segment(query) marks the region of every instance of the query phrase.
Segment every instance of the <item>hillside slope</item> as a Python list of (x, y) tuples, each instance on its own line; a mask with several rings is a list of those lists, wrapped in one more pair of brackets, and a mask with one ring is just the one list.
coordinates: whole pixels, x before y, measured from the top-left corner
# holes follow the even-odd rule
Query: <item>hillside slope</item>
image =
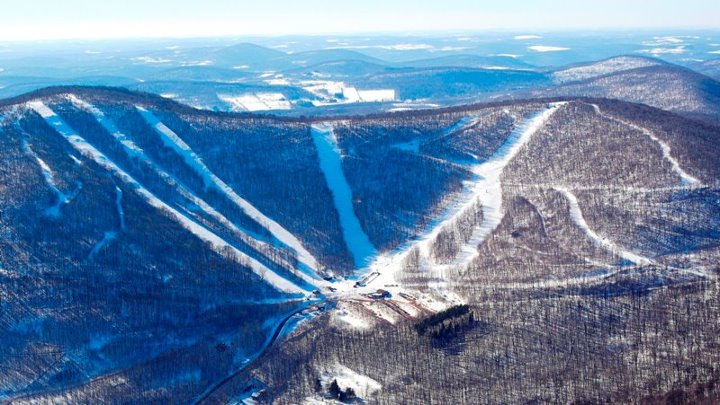
[[(411, 377), (433, 388), (425, 371), (409, 376), (387, 365), (384, 358), (366, 359), (380, 347), (408, 342), (403, 361), (422, 364), (448, 347), (404, 336), (414, 321), (461, 302), (480, 309), (496, 296), (513, 303), (536, 297), (650, 294), (654, 289), (717, 283), (719, 242), (720, 128), (646, 106), (599, 99), (532, 100), (357, 117), (299, 119), (200, 111), (153, 95), (106, 88), (51, 88), (0, 103), (0, 296), (2, 305), (0, 398), (24, 402), (151, 402), (236, 399), (264, 389), (271, 400), (293, 403), (317, 396), (315, 379), (338, 373), (354, 376), (358, 370), (376, 382), (361, 395), (392, 402), (403, 396), (430, 402), (429, 391), (402, 382)], [(486, 321), (500, 332), (512, 313), (493, 306)], [(467, 353), (475, 356), (486, 350), (478, 328)], [(302, 337), (268, 348), (298, 326)], [(498, 370), (488, 367), (465, 375), (485, 378)], [(536, 306), (511, 306), (507, 311), (536, 311)], [(439, 391), (451, 403), (458, 390)], [(712, 335), (702, 335), (700, 345), (712, 345)], [(297, 344), (315, 346), (287, 354)], [(352, 346), (332, 337), (338, 335), (349, 337)], [(495, 343), (512, 332), (492, 334)], [(520, 334), (520, 345), (535, 341)], [(557, 322), (574, 318), (564, 311)], [(386, 331), (368, 340), (361, 335)], [(638, 390), (633, 395), (662, 393)], [(714, 313), (711, 304), (700, 312)]]
[(720, 119), (720, 82), (689, 69), (659, 61), (643, 58), (620, 57), (557, 71), (552, 74), (560, 86), (533, 93), (537, 95), (574, 96), (609, 98), (640, 103), (692, 117), (712, 120), (716, 122)]

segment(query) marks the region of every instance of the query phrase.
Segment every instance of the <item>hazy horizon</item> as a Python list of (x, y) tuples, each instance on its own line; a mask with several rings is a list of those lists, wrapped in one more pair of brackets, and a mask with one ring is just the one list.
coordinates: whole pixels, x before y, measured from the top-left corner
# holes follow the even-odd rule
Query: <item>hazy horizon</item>
[(0, 28), (0, 42), (29, 41), (133, 39), (173, 39), (270, 36), (405, 34), (433, 34), (534, 31), (539, 32), (653, 30), (719, 30), (720, 11), (712, 0), (691, 0), (683, 2), (664, 0), (651, 3), (614, 0), (593, 4), (567, 3), (561, 0), (542, 1), (526, 0), (490, 4), (464, 0), (451, 0), (443, 2), (399, 0), (391, 3), (374, 0), (363, 2), (313, 0), (301, 3), (278, 0), (271, 0), (256, 4), (218, 0), (200, 3), (184, 0), (176, 1), (160, 0), (150, 4), (137, 0), (121, 2), (71, 0), (60, 3), (47, 0), (37, 0), (4, 5)]

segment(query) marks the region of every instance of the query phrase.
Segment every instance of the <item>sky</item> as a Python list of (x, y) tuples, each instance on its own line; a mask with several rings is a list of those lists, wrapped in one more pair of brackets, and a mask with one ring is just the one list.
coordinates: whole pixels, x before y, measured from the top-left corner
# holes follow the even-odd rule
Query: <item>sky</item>
[(720, 28), (720, 0), (495, 0), (176, 0), (0, 0), (0, 41), (53, 40), (65, 39), (168, 38), (287, 35), (291, 34), (390, 33), (473, 32), (487, 30), (522, 31), (527, 30), (577, 30), (651, 28)]

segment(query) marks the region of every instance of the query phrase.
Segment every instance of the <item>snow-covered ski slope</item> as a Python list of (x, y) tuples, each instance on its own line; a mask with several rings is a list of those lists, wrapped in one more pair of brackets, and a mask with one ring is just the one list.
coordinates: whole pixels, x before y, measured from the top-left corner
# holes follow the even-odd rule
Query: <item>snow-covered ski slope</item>
[[(106, 117), (102, 111), (93, 105), (75, 96), (67, 96), (77, 108), (91, 113), (95, 118), (119, 143), (128, 156), (143, 163), (178, 192), (182, 196), (235, 235), (249, 245), (262, 250), (266, 250), (268, 244), (261, 237), (231, 221), (192, 191), (185, 185), (165, 170), (155, 161), (146, 154), (139, 146), (134, 143), (130, 137), (120, 131), (113, 122)], [(299, 269), (293, 273), (309, 284), (314, 285), (324, 282), (312, 269), (306, 266), (306, 268)]]
[(345, 242), (354, 259), (355, 268), (364, 268), (378, 253), (363, 229), (354, 211), (352, 200), (352, 191), (346, 179), (342, 169), (341, 153), (331, 124), (325, 123), (323, 124), (313, 125), (311, 129), (312, 137), (318, 153), (320, 162), (320, 167), (325, 177), (332, 194), (336, 209), (338, 213)]
[(621, 258), (630, 262), (636, 265), (647, 265), (652, 264), (652, 260), (648, 258), (625, 249), (619, 246), (614, 242), (608, 238), (599, 235), (589, 227), (585, 219), (579, 206), (577, 199), (574, 194), (565, 188), (558, 187), (555, 189), (564, 196), (568, 202), (570, 207), (570, 215), (573, 221), (588, 237), (594, 243), (599, 246)]
[[(502, 202), (502, 189), (500, 179), (504, 168), (537, 131), (541, 129), (554, 113), (566, 103), (555, 103), (527, 120), (513, 131), (503, 145), (486, 161), (473, 166), (471, 169), (476, 176), (474, 180), (467, 185), (461, 196), (443, 210), (442, 214), (433, 222), (431, 227), (421, 236), (388, 254), (381, 255), (369, 266), (370, 270), (381, 274), (372, 283), (376, 285), (395, 284), (394, 274), (401, 269), (402, 263), (411, 251), (417, 249), (420, 254), (420, 261), (427, 271), (437, 272), (436, 276), (441, 279), (445, 278), (444, 271), (450, 266), (462, 266), (470, 262), (477, 253), (477, 247), (499, 224), (504, 214)], [(468, 210), (473, 208), (478, 201), (483, 205), (483, 220), (475, 229), (471, 238), (463, 247), (453, 263), (449, 265), (431, 264), (430, 248), (443, 228), (451, 225)]]
[(55, 203), (44, 211), (48, 216), (56, 218), (61, 215), (61, 208), (63, 205), (68, 203), (76, 196), (79, 189), (73, 192), (69, 193), (62, 192), (58, 187), (53, 170), (51, 168), (44, 160), (40, 158), (31, 147), (26, 140), (23, 140), (22, 145), (24, 152), (34, 159), (38, 164), (41, 170), (44, 179), (47, 186), (52, 190), (55, 195)]
[(609, 115), (603, 112), (597, 104), (591, 104), (596, 113), (607, 119), (614, 121), (639, 131), (657, 143), (661, 149), (663, 156), (671, 165), (673, 170), (681, 179), (683, 185), (700, 185), (700, 180), (686, 172), (680, 165), (678, 161), (672, 156), (670, 146), (665, 142), (659, 138), (651, 131), (646, 128), (641, 127), (635, 124)]
[(133, 189), (150, 205), (165, 212), (181, 226), (203, 241), (209, 243), (220, 255), (225, 250), (230, 250), (235, 254), (231, 256), (240, 264), (248, 268), (275, 288), (284, 292), (298, 294), (306, 294), (308, 291), (298, 286), (289, 280), (279, 275), (263, 264), (238, 249), (210, 230), (169, 205), (156, 196), (101, 152), (88, 142), (74, 130), (51, 109), (41, 101), (27, 102), (27, 106), (36, 112), (53, 128), (69, 142), (71, 146), (87, 158), (92, 160), (105, 169), (109, 171)]
[(152, 126), (166, 145), (180, 155), (185, 161), (203, 180), (208, 188), (212, 187), (224, 195), (250, 217), (267, 230), (281, 243), (297, 252), (299, 261), (311, 269), (317, 269), (318, 265), (316, 260), (306, 249), (297, 237), (263, 213), (249, 202), (241, 197), (228, 185), (211, 171), (201, 159), (184, 140), (162, 122), (150, 111), (137, 105), (137, 109), (148, 124)]

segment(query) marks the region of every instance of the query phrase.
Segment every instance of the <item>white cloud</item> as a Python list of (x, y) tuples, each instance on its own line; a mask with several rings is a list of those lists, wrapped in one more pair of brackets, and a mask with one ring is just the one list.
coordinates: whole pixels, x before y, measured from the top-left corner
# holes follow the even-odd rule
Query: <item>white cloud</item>
[(664, 47), (660, 47), (649, 49), (641, 50), (640, 52), (654, 55), (669, 54), (681, 54), (685, 52), (685, 45), (671, 48)]
[(446, 52), (453, 51), (461, 51), (471, 49), (467, 47), (462, 47), (444, 46), (446, 47), (439, 48), (438, 51)]
[(131, 60), (148, 64), (164, 64), (172, 62), (172, 60), (160, 58), (156, 58), (147, 56), (143, 56), (141, 57), (136, 57), (131, 59)]
[(209, 66), (213, 64), (213, 60), (203, 60), (201, 61), (191, 61), (183, 62), (182, 61), (181, 66), (189, 67), (198, 66)]
[(536, 52), (542, 52), (540, 53), (548, 52), (552, 52), (565, 51), (570, 50), (570, 48), (564, 47), (553, 46), (539, 45), (535, 45), (537, 46), (532, 46), (528, 47), (528, 49)]
[(339, 46), (327, 48), (328, 49), (379, 49), (401, 51), (426, 50), (432, 50), (436, 48), (432, 45), (426, 44), (393, 44), (391, 45), (369, 45), (347, 46)]
[(513, 38), (516, 40), (523, 40), (536, 39), (540, 39), (543, 37), (536, 35), (518, 35)]

